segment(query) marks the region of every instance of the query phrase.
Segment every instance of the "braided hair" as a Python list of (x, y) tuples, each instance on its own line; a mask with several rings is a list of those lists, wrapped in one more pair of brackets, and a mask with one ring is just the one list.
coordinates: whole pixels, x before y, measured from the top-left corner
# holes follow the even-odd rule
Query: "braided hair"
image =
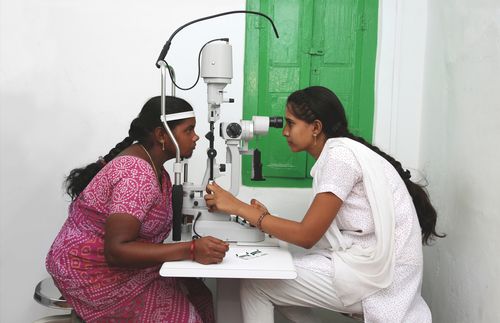
[(404, 169), (399, 161), (368, 142), (362, 138), (351, 133), (348, 128), (348, 123), (343, 105), (335, 94), (330, 90), (321, 86), (313, 86), (295, 92), (290, 95), (287, 100), (287, 107), (290, 108), (294, 116), (310, 124), (316, 120), (320, 120), (323, 125), (323, 131), (327, 138), (346, 137), (356, 141), (366, 146), (387, 160), (396, 170), (404, 182), (411, 196), (416, 209), (421, 229), (422, 239), (422, 244), (428, 244), (436, 237), (445, 237), (445, 234), (438, 234), (435, 230), (437, 218), (437, 212), (431, 203), (428, 195), (424, 187), (410, 180), (411, 175), (409, 171)]
[[(163, 127), (161, 116), (161, 105), (160, 96), (156, 96), (148, 100), (144, 105), (138, 116), (132, 121), (127, 136), (113, 148), (104, 156), (99, 158), (96, 162), (89, 164), (85, 167), (73, 169), (64, 181), (66, 192), (74, 201), (90, 182), (95, 175), (109, 162), (125, 149), (134, 143), (137, 142), (148, 148), (152, 147), (153, 143), (153, 131), (158, 127)], [(165, 106), (167, 110), (165, 114), (170, 114), (179, 112), (192, 111), (193, 109), (191, 105), (183, 99), (176, 97), (167, 96)], [(174, 129), (183, 120), (174, 120), (167, 123), (170, 129)]]

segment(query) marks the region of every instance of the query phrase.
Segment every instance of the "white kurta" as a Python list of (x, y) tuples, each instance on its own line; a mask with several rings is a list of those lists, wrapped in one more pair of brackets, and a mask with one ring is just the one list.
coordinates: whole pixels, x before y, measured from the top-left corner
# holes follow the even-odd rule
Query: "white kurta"
[[(336, 266), (345, 268), (345, 264), (334, 263), (342, 260), (332, 254), (332, 238), (339, 227), (344, 243), (357, 247), (372, 248), (376, 245), (375, 226), (373, 215), (365, 189), (362, 169), (353, 152), (345, 146), (333, 146), (329, 139), (311, 171), (314, 193), (331, 192), (341, 199), (343, 203), (333, 223), (320, 241), (316, 244), (312, 253), (296, 257), (294, 265), (331, 276), (335, 288)], [(421, 234), (418, 220), (412, 200), (403, 181), (391, 164), (383, 159), (381, 170), (385, 176), (392, 195), (392, 203), (394, 207), (394, 239), (393, 243), (394, 253), (394, 268), (392, 272), (392, 283), (387, 287), (379, 290), (362, 299), (365, 322), (413, 322), (426, 323), (432, 321), (429, 308), (421, 296), (422, 272), (423, 268)], [(363, 153), (374, 154), (374, 158), (380, 157), (366, 146)]]

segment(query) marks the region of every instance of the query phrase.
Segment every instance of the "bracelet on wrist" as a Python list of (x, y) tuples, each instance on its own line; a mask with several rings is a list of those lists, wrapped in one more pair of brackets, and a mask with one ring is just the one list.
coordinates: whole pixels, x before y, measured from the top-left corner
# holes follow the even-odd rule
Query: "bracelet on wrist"
[(256, 226), (259, 230), (263, 231), (262, 228), (262, 222), (265, 216), (266, 216), (270, 214), (266, 209), (260, 216), (256, 224)]

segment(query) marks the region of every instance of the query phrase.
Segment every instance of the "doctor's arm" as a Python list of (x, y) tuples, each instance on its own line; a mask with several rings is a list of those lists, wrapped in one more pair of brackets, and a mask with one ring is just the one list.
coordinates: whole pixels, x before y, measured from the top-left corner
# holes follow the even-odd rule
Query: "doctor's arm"
[[(279, 239), (308, 249), (315, 245), (325, 233), (337, 214), (342, 204), (342, 200), (332, 193), (327, 192), (317, 194), (301, 222), (289, 220), (269, 214), (262, 218), (261, 227), (263, 231)], [(205, 195), (205, 199), (211, 211), (219, 211), (240, 216), (255, 226), (266, 209), (253, 199), (251, 204), (247, 204), (241, 201), (215, 183), (207, 185), (207, 190), (210, 194)]]

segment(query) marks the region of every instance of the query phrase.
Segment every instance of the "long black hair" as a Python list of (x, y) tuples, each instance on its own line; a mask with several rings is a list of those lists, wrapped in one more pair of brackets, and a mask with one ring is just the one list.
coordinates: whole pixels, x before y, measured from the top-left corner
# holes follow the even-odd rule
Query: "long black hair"
[(290, 95), (287, 100), (287, 104), (294, 116), (308, 123), (312, 123), (316, 120), (321, 120), (323, 127), (323, 132), (327, 138), (346, 137), (361, 143), (368, 147), (388, 161), (396, 170), (404, 182), (411, 196), (416, 209), (421, 229), (422, 237), (422, 244), (428, 244), (436, 237), (445, 237), (445, 234), (438, 234), (435, 230), (437, 218), (437, 212), (431, 203), (428, 195), (423, 186), (409, 180), (411, 176), (410, 172), (402, 167), (401, 163), (375, 146), (369, 143), (363, 138), (353, 134), (349, 131), (347, 118), (342, 104), (337, 96), (330, 90), (321, 86), (313, 86), (295, 92)]
[[(102, 169), (106, 163), (110, 161), (126, 148), (137, 142), (149, 149), (153, 144), (152, 133), (158, 127), (163, 127), (161, 116), (161, 105), (160, 96), (156, 96), (148, 100), (144, 105), (138, 116), (131, 123), (127, 136), (113, 148), (103, 157), (101, 157), (96, 161), (82, 168), (74, 168), (67, 177), (64, 182), (67, 193), (74, 201), (90, 182), (95, 175)], [(170, 114), (179, 112), (192, 111), (193, 109), (191, 105), (183, 99), (176, 97), (166, 96), (166, 114)], [(183, 120), (174, 120), (167, 123), (170, 129), (176, 128), (174, 127)]]

